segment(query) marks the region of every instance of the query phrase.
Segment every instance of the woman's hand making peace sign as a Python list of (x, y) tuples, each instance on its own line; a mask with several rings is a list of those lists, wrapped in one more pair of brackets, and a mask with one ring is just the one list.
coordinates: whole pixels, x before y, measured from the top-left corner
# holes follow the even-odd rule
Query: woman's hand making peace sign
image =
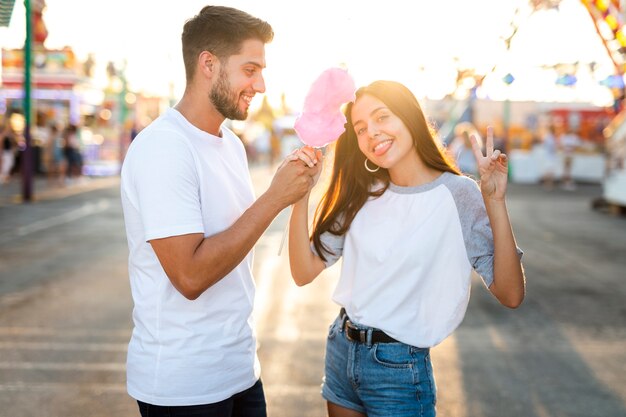
[(486, 141), (486, 155), (483, 154), (475, 136), (471, 135), (471, 143), (473, 152), (478, 166), (478, 170), (480, 177), (480, 186), (484, 197), (494, 200), (504, 200), (505, 196), (508, 179), (508, 157), (499, 150), (494, 150), (493, 128), (488, 126)]

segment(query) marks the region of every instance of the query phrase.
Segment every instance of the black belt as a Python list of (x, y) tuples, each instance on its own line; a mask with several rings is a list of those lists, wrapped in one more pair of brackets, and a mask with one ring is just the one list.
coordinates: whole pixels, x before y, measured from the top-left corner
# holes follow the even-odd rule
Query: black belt
[(352, 341), (363, 343), (367, 343), (367, 336), (368, 332), (371, 332), (371, 344), (380, 343), (401, 343), (381, 330), (375, 329), (360, 329), (352, 323), (346, 313), (345, 309), (341, 307), (340, 313), (340, 317), (342, 321), (342, 327), (347, 338)]

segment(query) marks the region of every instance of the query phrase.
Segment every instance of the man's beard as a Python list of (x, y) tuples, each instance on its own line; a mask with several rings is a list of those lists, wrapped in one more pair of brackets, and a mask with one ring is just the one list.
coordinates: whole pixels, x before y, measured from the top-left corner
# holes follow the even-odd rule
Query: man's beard
[(248, 116), (248, 110), (242, 110), (238, 107), (239, 97), (232, 93), (231, 92), (230, 85), (226, 73), (221, 70), (217, 82), (209, 93), (209, 97), (212, 103), (219, 112), (226, 118), (233, 120), (245, 120)]

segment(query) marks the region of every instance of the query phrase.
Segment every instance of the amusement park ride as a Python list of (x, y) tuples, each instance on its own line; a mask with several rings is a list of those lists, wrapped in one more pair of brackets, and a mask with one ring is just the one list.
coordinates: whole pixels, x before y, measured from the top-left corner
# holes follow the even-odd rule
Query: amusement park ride
[(617, 0), (581, 0), (592, 18), (597, 32), (602, 41), (605, 48), (614, 65), (616, 74), (613, 78), (616, 82), (611, 86), (615, 97), (617, 114), (603, 132), (606, 140), (607, 162), (607, 171), (603, 186), (603, 201), (593, 204), (606, 204), (618, 211), (623, 211), (626, 207), (626, 108), (625, 104), (626, 96), (626, 88), (624, 84), (624, 74), (626, 70), (626, 28), (624, 20), (624, 2)]

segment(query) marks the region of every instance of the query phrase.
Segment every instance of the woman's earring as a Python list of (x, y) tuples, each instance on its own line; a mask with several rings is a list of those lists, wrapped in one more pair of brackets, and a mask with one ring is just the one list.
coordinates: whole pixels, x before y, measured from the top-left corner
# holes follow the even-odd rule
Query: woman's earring
[(378, 166), (377, 165), (375, 169), (373, 169), (368, 166), (368, 161), (370, 161), (366, 158), (364, 161), (365, 169), (369, 172), (374, 173), (376, 172), (381, 168)]

